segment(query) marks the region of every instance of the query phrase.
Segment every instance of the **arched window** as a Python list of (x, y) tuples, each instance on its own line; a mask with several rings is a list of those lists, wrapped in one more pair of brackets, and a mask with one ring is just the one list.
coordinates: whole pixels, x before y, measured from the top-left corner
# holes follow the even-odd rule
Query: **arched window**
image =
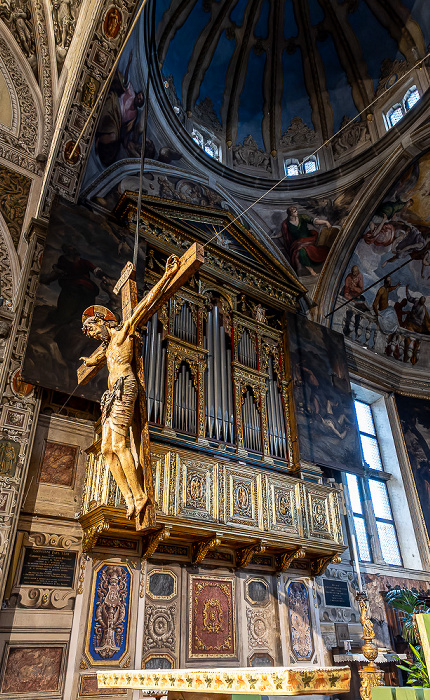
[(213, 135), (208, 132), (200, 127), (198, 128), (194, 126), (191, 135), (196, 144), (208, 155), (213, 158), (221, 162), (221, 150), (220, 145)]
[(308, 157), (304, 157), (303, 161), (301, 162), (296, 158), (288, 158), (284, 160), (285, 175), (288, 177), (294, 177), (299, 175), (315, 173), (319, 168), (319, 163), (317, 155), (313, 155)]
[(416, 86), (412, 86), (405, 95), (404, 100), (404, 104), (406, 111), (412, 108), (420, 99), (420, 95), (418, 90)]
[(384, 116), (387, 130), (396, 125), (415, 104), (420, 100), (421, 96), (419, 91), (416, 85), (412, 85), (404, 95), (401, 101), (391, 106)]
[(298, 176), (300, 173), (300, 165), (299, 160), (295, 159), (289, 159), (285, 160), (285, 173), (287, 177), (291, 177)]

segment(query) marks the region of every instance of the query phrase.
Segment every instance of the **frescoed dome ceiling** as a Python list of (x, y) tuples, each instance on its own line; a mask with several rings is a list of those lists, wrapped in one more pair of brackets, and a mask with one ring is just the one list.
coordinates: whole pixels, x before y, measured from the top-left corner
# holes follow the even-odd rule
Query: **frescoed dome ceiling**
[[(157, 38), (158, 56), (166, 88), (177, 115), (203, 122), (233, 150), (251, 135), (259, 150), (267, 154), (319, 145), (339, 130), (346, 117), (350, 119), (366, 108), (385, 87), (388, 78), (393, 82), (425, 54), (430, 37), (430, 16), (426, 0), (157, 0)], [(373, 119), (369, 110), (362, 115), (361, 120)], [(371, 133), (372, 141), (379, 136)]]

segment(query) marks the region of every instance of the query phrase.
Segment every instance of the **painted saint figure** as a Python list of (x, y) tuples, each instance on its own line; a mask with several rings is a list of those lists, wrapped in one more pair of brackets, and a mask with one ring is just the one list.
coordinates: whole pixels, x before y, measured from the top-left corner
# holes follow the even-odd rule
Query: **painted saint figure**
[(299, 214), (296, 206), (292, 206), (287, 209), (287, 217), (282, 223), (281, 230), (287, 252), (290, 258), (294, 268), (299, 274), (304, 267), (311, 275), (316, 276), (316, 269), (326, 260), (329, 250), (328, 246), (318, 244), (318, 237), (319, 233), (311, 226), (325, 225), (330, 229), (331, 225), (326, 219), (314, 218), (305, 213)]
[(133, 368), (134, 346), (134, 336), (139, 325), (147, 310), (162, 294), (179, 269), (179, 259), (173, 254), (167, 261), (164, 275), (146, 296), (136, 306), (130, 318), (119, 326), (113, 313), (103, 307), (89, 307), (83, 314), (83, 332), (89, 336), (102, 341), (100, 351), (89, 357), (80, 358), (87, 367), (97, 367), (105, 358), (109, 374), (108, 389), (104, 394), (101, 401), (102, 417), (102, 438), (101, 451), (112, 474), (119, 487), (127, 506), (127, 518), (138, 517), (149, 498), (143, 488), (140, 472), (136, 467), (133, 456), (126, 443), (133, 420), (134, 409), (138, 392), (138, 380)]

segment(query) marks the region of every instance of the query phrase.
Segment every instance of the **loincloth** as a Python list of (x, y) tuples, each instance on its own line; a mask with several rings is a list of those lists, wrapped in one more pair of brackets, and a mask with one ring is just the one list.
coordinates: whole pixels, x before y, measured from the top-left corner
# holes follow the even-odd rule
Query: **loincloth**
[(135, 402), (138, 394), (137, 380), (132, 373), (124, 377), (120, 377), (115, 383), (111, 391), (108, 390), (104, 392), (101, 401), (102, 418), (101, 419), (103, 432), (108, 426), (115, 432), (125, 437), (128, 437), (129, 428), (132, 422)]

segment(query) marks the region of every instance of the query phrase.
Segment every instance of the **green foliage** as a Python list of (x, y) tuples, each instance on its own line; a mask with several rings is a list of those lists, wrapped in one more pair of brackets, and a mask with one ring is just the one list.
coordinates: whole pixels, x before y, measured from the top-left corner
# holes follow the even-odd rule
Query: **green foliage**
[(419, 613), (428, 613), (430, 611), (423, 603), (418, 601), (418, 594), (411, 591), (405, 587), (401, 588), (400, 587), (388, 591), (385, 598), (386, 604), (402, 613), (403, 621), (402, 635), (404, 639), (410, 643), (418, 644), (418, 640), (415, 634), (413, 623), (413, 615)]
[(409, 644), (413, 657), (412, 661), (407, 660), (401, 661), (401, 663), (396, 665), (398, 668), (407, 672), (408, 674), (407, 685), (409, 685), (430, 688), (429, 675), (425, 662), (424, 656), (421, 648), (417, 649), (411, 644)]

